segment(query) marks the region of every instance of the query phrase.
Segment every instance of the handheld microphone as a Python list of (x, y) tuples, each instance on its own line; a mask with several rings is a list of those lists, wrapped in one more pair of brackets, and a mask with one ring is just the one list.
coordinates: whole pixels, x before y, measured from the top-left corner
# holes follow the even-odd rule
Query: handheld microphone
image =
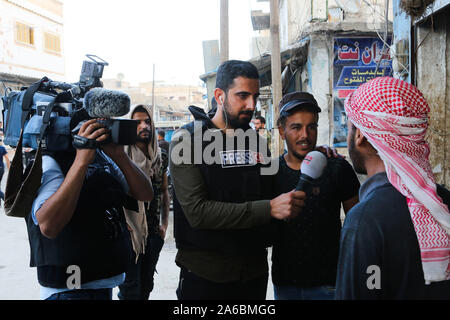
[(327, 160), (325, 155), (318, 151), (310, 151), (305, 157), (301, 165), (301, 173), (299, 181), (296, 188), (296, 191), (304, 191), (316, 180), (321, 176), (327, 164)]
[(127, 114), (130, 110), (130, 97), (125, 93), (120, 91), (110, 90), (102, 88), (93, 88), (87, 92), (84, 98), (83, 105), (87, 112), (90, 117), (95, 118), (106, 118), (119, 117)]

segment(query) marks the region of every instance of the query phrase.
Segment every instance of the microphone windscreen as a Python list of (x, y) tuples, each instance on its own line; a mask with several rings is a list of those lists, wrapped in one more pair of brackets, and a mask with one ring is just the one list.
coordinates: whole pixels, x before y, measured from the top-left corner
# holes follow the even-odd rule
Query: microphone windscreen
[(301, 173), (307, 175), (313, 179), (317, 179), (322, 175), (323, 171), (327, 164), (327, 161), (326, 156), (322, 153), (318, 151), (310, 151), (305, 157), (301, 165)]
[(84, 98), (83, 104), (90, 117), (95, 118), (104, 118), (119, 117), (127, 114), (130, 110), (130, 97), (125, 93), (120, 91), (104, 89), (105, 88), (93, 88), (87, 92)]

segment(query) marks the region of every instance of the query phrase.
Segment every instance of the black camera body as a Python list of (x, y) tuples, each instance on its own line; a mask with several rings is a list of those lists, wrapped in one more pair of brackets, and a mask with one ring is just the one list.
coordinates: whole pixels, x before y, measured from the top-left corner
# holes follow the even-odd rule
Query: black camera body
[(3, 111), (5, 144), (16, 147), (23, 130), (23, 146), (36, 150), (40, 144), (43, 150), (51, 152), (69, 150), (74, 144), (75, 134), (73, 130), (80, 122), (97, 118), (107, 118), (104, 123), (109, 130), (111, 135), (110, 141), (117, 144), (135, 144), (137, 137), (137, 125), (131, 120), (113, 119), (128, 114), (130, 106), (130, 97), (125, 93), (118, 91), (104, 89), (101, 80), (104, 67), (109, 63), (94, 55), (86, 55), (90, 60), (83, 62), (79, 83), (56, 82), (44, 77), (39, 81), (18, 91), (7, 90), (2, 98), (3, 104)]
[(137, 126), (138, 122), (136, 120), (126, 119), (98, 119), (97, 122), (103, 124), (108, 131), (110, 135), (108, 139), (104, 141), (100, 144), (94, 140), (91, 140), (84, 137), (78, 135), (79, 128), (88, 120), (84, 120), (78, 123), (78, 125), (72, 130), (73, 142), (73, 146), (77, 149), (95, 149), (105, 144), (111, 143), (119, 145), (132, 145), (136, 143), (137, 139)]
[[(102, 59), (94, 55), (87, 54), (86, 56), (92, 61), (87, 61), (86, 59), (83, 63), (79, 82), (78, 83), (84, 92), (85, 93), (90, 89), (96, 87), (101, 87), (103, 86), (100, 80), (103, 75), (103, 71), (104, 67), (108, 65), (108, 63)], [(94, 59), (97, 58), (98, 60)]]
[(115, 144), (122, 145), (134, 145), (137, 140), (137, 127), (138, 123), (136, 120), (126, 119), (105, 119), (103, 120), (98, 120), (98, 122), (104, 124), (106, 128), (110, 131), (110, 138), (106, 141), (110, 141)]

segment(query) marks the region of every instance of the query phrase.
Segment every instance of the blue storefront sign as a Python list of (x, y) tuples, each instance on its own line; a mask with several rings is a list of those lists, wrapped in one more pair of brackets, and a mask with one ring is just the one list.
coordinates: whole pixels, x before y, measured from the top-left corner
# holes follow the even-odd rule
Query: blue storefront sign
[(334, 122), (333, 143), (334, 147), (346, 147), (347, 125), (347, 121), (345, 116), (344, 105), (345, 98), (362, 84), (376, 77), (392, 75), (392, 61), (390, 55), (389, 48), (390, 38), (387, 39), (387, 43), (383, 47), (383, 42), (380, 38), (358, 37), (353, 38), (334, 38), (333, 84), (333, 118)]

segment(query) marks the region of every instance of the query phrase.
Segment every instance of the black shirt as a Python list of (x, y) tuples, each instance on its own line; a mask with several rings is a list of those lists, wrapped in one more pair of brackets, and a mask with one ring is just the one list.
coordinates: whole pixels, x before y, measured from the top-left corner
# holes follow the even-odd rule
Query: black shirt
[[(341, 203), (353, 197), (357, 196), (360, 185), (357, 177), (350, 164), (342, 158), (329, 158), (325, 169), (315, 189), (308, 193), (307, 204), (298, 217), (287, 222), (283, 221), (278, 223), (278, 237), (276, 243), (273, 247), (272, 262), (272, 278), (275, 285), (293, 285), (301, 287), (306, 287), (335, 284), (341, 225), (340, 214)], [(276, 178), (275, 196), (291, 191), (296, 187), (301, 173), (300, 170), (293, 170), (287, 164), (283, 155), (279, 159), (279, 171)]]
[(165, 140), (158, 140), (158, 144), (161, 149), (165, 151), (168, 156), (169, 153), (169, 149), (170, 143)]
[[(419, 245), (405, 197), (390, 184), (384, 171), (371, 177), (362, 185), (360, 193), (360, 203), (351, 209), (347, 215), (342, 231), (341, 246), (338, 269), (336, 299), (450, 299), (450, 281), (443, 281), (425, 285)], [(438, 194), (448, 206), (450, 198), (449, 192), (438, 185)]]

